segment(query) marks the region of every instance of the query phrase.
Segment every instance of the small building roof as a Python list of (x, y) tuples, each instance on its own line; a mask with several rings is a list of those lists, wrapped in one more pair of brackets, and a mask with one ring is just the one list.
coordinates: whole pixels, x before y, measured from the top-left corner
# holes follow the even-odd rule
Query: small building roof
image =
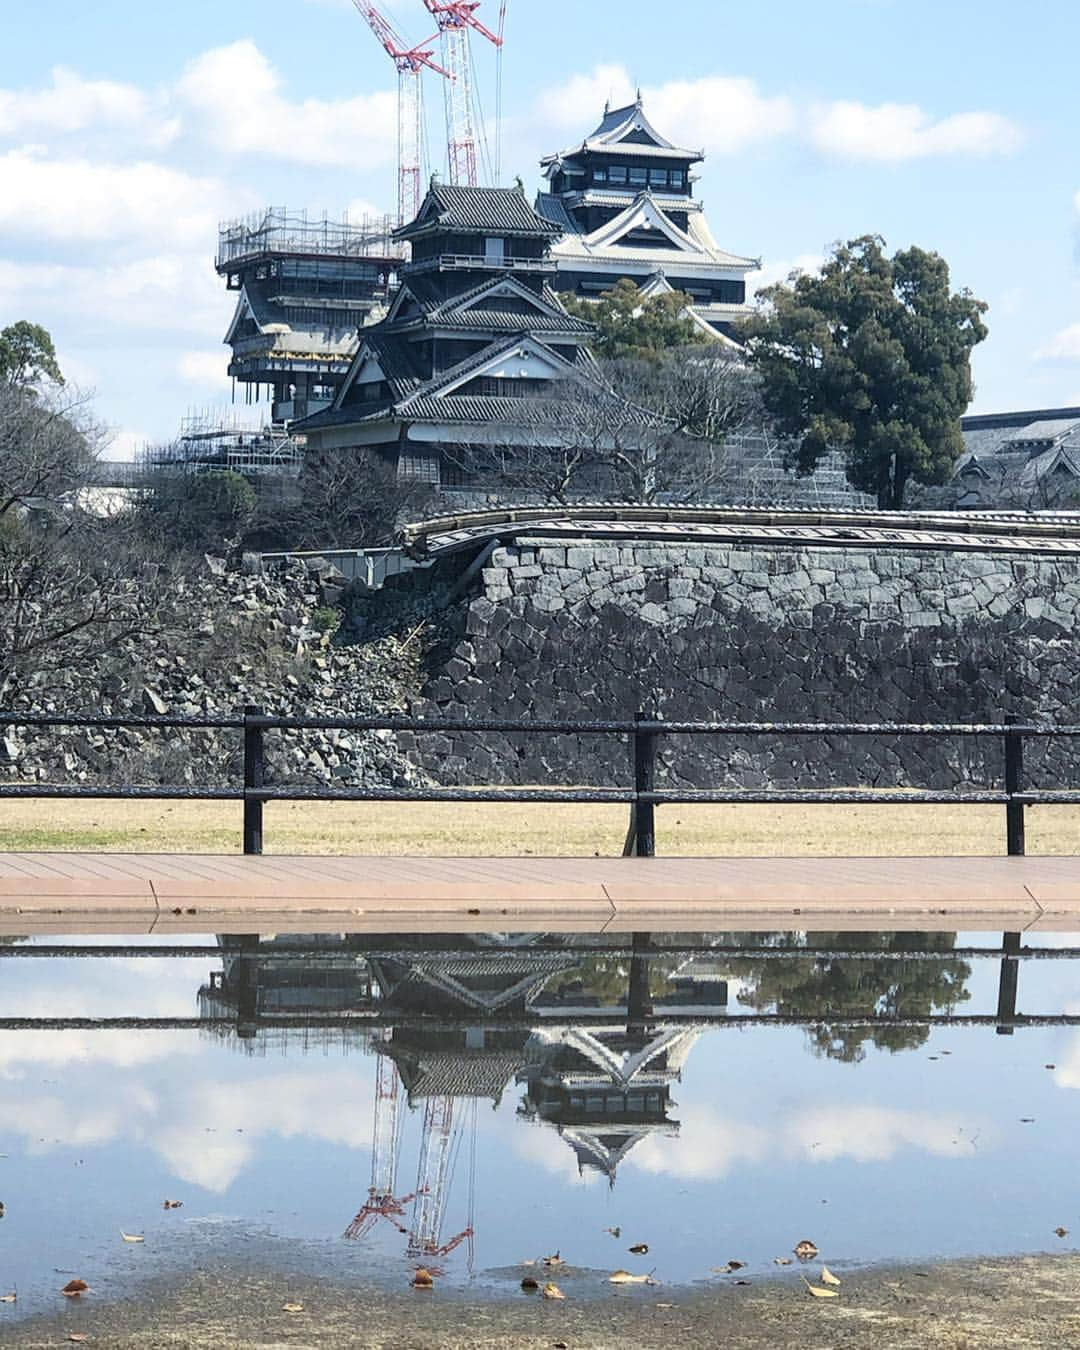
[(559, 233), (558, 228), (535, 211), (519, 188), (497, 188), (433, 183), (415, 219), (395, 231), (395, 238), (410, 239), (439, 230), (457, 230), (485, 234), (553, 237)]

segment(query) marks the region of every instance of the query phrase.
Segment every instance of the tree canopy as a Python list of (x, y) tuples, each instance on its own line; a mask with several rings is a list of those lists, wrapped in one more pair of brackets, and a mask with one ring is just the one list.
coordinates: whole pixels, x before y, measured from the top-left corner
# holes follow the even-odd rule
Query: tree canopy
[(53, 340), (45, 328), (25, 320), (21, 320), (0, 330), (0, 384), (20, 388), (32, 388), (44, 378), (59, 386), (64, 383), (57, 359)]
[(629, 278), (624, 278), (597, 300), (582, 300), (571, 294), (564, 294), (561, 299), (569, 312), (595, 325), (597, 332), (592, 344), (597, 357), (609, 359), (640, 359), (657, 362), (673, 348), (702, 343), (702, 331), (686, 313), (691, 297), (676, 291), (646, 297)]
[(988, 335), (982, 316), (988, 307), (967, 291), (951, 292), (948, 264), (938, 255), (913, 246), (887, 258), (881, 237), (866, 235), (837, 246), (818, 274), (801, 274), (761, 292), (763, 307), (741, 325), (749, 361), (760, 377), (762, 402), (778, 433), (793, 440), (795, 468), (809, 474), (829, 449), (841, 449), (852, 486), (875, 496), (881, 509), (900, 509), (908, 483), (946, 483), (963, 448), (960, 420), (972, 397), (971, 350)]

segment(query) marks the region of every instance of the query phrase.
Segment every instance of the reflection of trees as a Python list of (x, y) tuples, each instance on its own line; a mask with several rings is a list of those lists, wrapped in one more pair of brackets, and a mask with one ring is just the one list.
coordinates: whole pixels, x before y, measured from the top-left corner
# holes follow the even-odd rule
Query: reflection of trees
[[(929, 1027), (846, 1027), (834, 1025), (839, 1018), (868, 1016), (920, 1018), (941, 1010), (950, 1011), (970, 997), (964, 985), (971, 972), (967, 962), (946, 957), (905, 959), (889, 954), (908, 950), (949, 952), (955, 945), (955, 934), (870, 932), (864, 933), (786, 933), (770, 935), (733, 935), (732, 941), (747, 940), (768, 945), (805, 947), (807, 955), (775, 959), (731, 958), (730, 973), (744, 983), (739, 1002), (759, 1011), (774, 1007), (778, 1015), (820, 1016), (820, 1024), (806, 1029), (816, 1053), (849, 1062), (863, 1059), (867, 1042), (892, 1052), (919, 1047), (929, 1038)], [(879, 960), (870, 955), (852, 959), (842, 956), (813, 954), (837, 947), (864, 953), (882, 952)]]

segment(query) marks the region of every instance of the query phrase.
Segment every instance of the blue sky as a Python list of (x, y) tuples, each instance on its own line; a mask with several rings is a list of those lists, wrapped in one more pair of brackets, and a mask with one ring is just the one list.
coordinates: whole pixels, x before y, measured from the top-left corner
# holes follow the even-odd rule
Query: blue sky
[[(873, 230), (895, 247), (916, 243), (944, 254), (955, 280), (989, 302), (990, 338), (976, 354), (977, 411), (1080, 403), (1080, 161), (1075, 53), (1080, 47), (1080, 7), (1067, 0), (1032, 0), (1022, 11), (1002, 0), (774, 0), (767, 6), (696, 0), (510, 0), (504, 72), (504, 172), (536, 187), (539, 154), (570, 143), (595, 123), (605, 101), (642, 85), (652, 119), (669, 135), (709, 151), (699, 189), (720, 245), (764, 260), (767, 281), (796, 264), (812, 266), (832, 241)], [(115, 432), (115, 454), (172, 435), (185, 411), (227, 401), (225, 333), (232, 307), (212, 268), (217, 220), (271, 203), (320, 212), (393, 205), (394, 71), (349, 0), (191, 0), (168, 6), (124, 0), (55, 0), (49, 5), (8, 4), (0, 55), (0, 324), (27, 316), (52, 329), (69, 376), (96, 391), (98, 410)], [(414, 41), (432, 31), (420, 0), (388, 0), (384, 8)], [(440, 90), (428, 90), (433, 152), (438, 161)], [(487, 104), (492, 103), (490, 53), (478, 51)], [(498, 0), (484, 0), (480, 15), (493, 21)]]

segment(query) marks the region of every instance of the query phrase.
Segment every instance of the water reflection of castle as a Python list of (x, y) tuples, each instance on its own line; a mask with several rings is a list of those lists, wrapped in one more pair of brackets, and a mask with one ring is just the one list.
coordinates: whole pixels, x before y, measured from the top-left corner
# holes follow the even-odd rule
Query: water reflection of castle
[[(727, 984), (708, 957), (670, 954), (639, 934), (618, 954), (597, 937), (480, 935), (456, 936), (221, 937), (222, 967), (199, 992), (200, 1014), (224, 1034), (238, 1037), (249, 1052), (329, 1041), (360, 1042), (392, 1062), (409, 1106), (426, 1110), (425, 1146), (439, 1154), (441, 1137), (451, 1135), (455, 1104), (463, 1100), (500, 1102), (511, 1083), (524, 1088), (518, 1116), (555, 1128), (573, 1150), (581, 1167), (599, 1170), (613, 1182), (619, 1164), (636, 1144), (651, 1134), (675, 1135), (672, 1089), (708, 1019), (726, 1015)], [(396, 1088), (381, 1065), (376, 1106), (375, 1144), (396, 1130)], [(378, 1160), (371, 1191), (376, 1198), (393, 1194), (392, 1165)], [(664, 1019), (689, 1011), (704, 1019), (691, 1026)], [(328, 1014), (335, 1014), (333, 1029), (312, 1026)]]

